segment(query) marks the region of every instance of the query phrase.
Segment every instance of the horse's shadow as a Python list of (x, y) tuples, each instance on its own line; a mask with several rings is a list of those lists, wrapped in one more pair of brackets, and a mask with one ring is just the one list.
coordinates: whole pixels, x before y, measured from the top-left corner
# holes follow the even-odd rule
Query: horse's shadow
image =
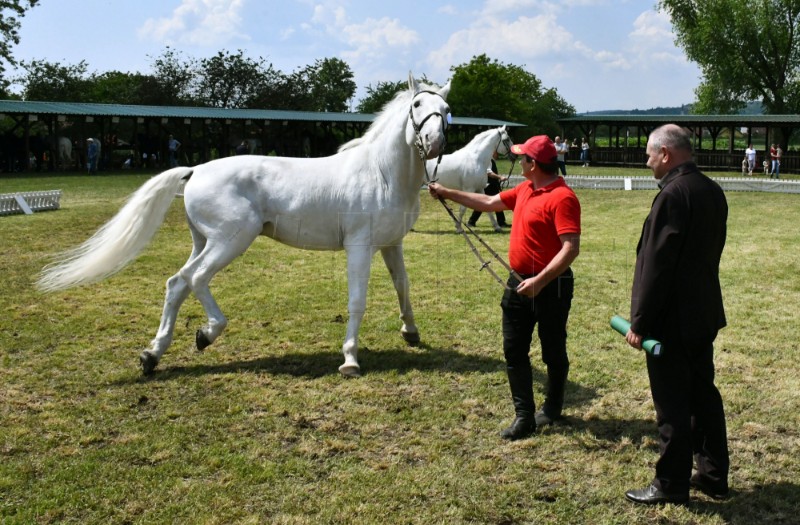
[[(214, 364), (202, 364), (187, 366), (159, 366), (153, 375), (140, 378), (136, 381), (166, 381), (185, 376), (196, 376), (245, 372), (284, 375), (314, 379), (339, 373), (338, 366), (343, 362), (341, 353), (322, 350), (310, 352), (298, 352), (267, 356), (254, 359)], [(401, 347), (378, 351), (373, 351), (366, 347), (359, 348), (359, 361), (363, 375), (393, 371), (402, 374), (414, 371), (447, 371), (457, 373), (470, 373), (479, 372), (494, 373), (504, 365), (502, 359), (476, 355), (450, 350), (437, 349), (422, 343), (412, 349)]]
[[(338, 374), (338, 367), (342, 361), (341, 353), (321, 350), (310, 352), (298, 352), (267, 356), (255, 359), (213, 364), (159, 366), (152, 375), (123, 380), (118, 383), (129, 384), (133, 382), (170, 381), (181, 377), (236, 373), (250, 373), (292, 376), (313, 379)], [(492, 374), (505, 371), (505, 363), (502, 357), (483, 356), (451, 349), (435, 348), (421, 342), (417, 347), (399, 347), (378, 351), (363, 347), (359, 349), (359, 361), (364, 376), (386, 372), (404, 374), (416, 371), (445, 372), (461, 374), (480, 373)], [(596, 391), (592, 388), (568, 381), (567, 396), (579, 400), (587, 400), (596, 396)], [(544, 387), (547, 373), (542, 372), (536, 363), (533, 368), (534, 388)]]

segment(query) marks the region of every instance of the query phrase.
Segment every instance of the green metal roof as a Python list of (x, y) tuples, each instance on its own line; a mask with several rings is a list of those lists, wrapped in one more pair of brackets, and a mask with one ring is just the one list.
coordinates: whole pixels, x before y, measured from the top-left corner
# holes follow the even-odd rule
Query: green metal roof
[[(199, 107), (129, 105), (111, 104), (0, 100), (0, 114), (43, 114), (72, 116), (123, 117), (135, 118), (140, 117), (163, 118), (216, 119), (247, 120), (296, 121), (329, 122), (355, 122), (370, 123), (375, 119), (375, 114), (319, 112), (255, 109), (234, 109)], [(492, 127), (506, 125), (510, 127), (525, 126), (522, 124), (491, 119), (453, 116), (453, 125), (487, 126)]]
[(569, 123), (578, 124), (584, 123), (591, 124), (652, 124), (657, 125), (665, 123), (672, 123), (690, 125), (726, 125), (741, 126), (788, 125), (800, 125), (800, 115), (793, 114), (779, 115), (684, 115), (667, 114), (661, 115), (650, 114), (646, 115), (610, 114), (596, 114), (594, 115), (585, 115), (559, 119), (559, 123), (565, 124)]

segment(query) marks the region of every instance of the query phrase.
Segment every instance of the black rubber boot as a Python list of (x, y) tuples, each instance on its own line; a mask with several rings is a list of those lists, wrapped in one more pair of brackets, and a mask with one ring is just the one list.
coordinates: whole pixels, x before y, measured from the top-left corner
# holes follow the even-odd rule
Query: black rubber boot
[(500, 434), (503, 439), (512, 440), (522, 439), (531, 435), (536, 432), (535, 408), (532, 385), (532, 372), (529, 366), (513, 367), (507, 365), (507, 372), (516, 416), (511, 425)]
[(536, 415), (536, 421), (541, 425), (552, 424), (553, 421), (561, 417), (564, 401), (564, 394), (569, 367), (558, 367), (548, 366), (548, 377), (546, 397), (543, 407)]

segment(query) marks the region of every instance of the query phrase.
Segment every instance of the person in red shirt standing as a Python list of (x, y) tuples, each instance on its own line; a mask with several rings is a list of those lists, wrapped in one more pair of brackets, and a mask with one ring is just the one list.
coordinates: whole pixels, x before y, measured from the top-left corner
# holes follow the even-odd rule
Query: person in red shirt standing
[[(511, 151), (521, 158), (522, 174), (526, 181), (513, 188), (492, 196), (449, 189), (437, 183), (429, 183), (429, 193), (436, 198), (441, 197), (482, 212), (512, 210), (514, 215), (511, 229), (508, 254), (509, 264), (522, 280), (510, 276), (501, 303), (503, 314), (503, 347), (515, 415), (514, 422), (500, 434), (503, 439), (516, 440), (531, 436), (539, 426), (551, 424), (561, 416), (569, 364), (566, 345), (567, 323), (573, 292), (573, 274), (570, 266), (580, 252), (580, 204), (576, 195), (558, 175), (557, 153), (553, 142), (545, 135), (531, 137), (524, 144), (512, 146)], [(545, 401), (541, 410), (536, 412), (533, 394), (532, 371), (529, 353), (534, 329), (537, 325), (543, 360), (547, 367), (548, 382)]]

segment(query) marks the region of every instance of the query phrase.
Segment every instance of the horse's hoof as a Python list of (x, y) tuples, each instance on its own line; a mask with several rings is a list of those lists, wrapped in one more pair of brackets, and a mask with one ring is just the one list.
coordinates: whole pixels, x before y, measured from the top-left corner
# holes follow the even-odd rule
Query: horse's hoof
[(211, 342), (206, 335), (202, 330), (197, 330), (196, 335), (196, 346), (198, 351), (202, 351), (211, 344)]
[(157, 357), (150, 353), (144, 350), (139, 357), (143, 375), (146, 376), (152, 375), (159, 361)]
[(402, 336), (408, 345), (412, 346), (416, 346), (421, 342), (420, 336), (418, 332), (401, 332)]
[(361, 377), (360, 368), (358, 365), (344, 364), (339, 367), (339, 372), (345, 377)]

